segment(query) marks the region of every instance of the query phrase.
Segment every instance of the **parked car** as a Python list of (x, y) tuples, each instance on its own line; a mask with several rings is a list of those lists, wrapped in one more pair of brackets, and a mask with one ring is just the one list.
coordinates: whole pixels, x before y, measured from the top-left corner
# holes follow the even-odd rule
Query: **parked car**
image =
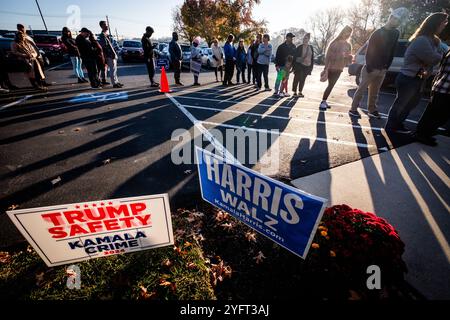
[[(403, 65), (404, 61), (404, 56), (408, 47), (409, 42), (406, 40), (399, 40), (398, 44), (395, 51), (394, 58), (393, 62), (387, 73), (384, 85), (388, 85), (394, 82), (396, 77)], [(368, 42), (357, 51), (354, 57), (353, 62), (349, 67), (349, 74), (356, 77), (356, 82), (358, 86), (360, 82), (360, 77), (362, 69), (366, 62), (365, 58), (367, 51), (368, 46)]]
[(188, 44), (183, 44), (179, 45), (181, 46), (183, 57), (182, 64), (182, 68), (185, 68), (190, 69), (191, 50), (191, 46)]
[(121, 51), (122, 61), (125, 63), (129, 62), (134, 61), (142, 62), (145, 61), (144, 54), (144, 50), (143, 50), (141, 41), (135, 40), (125, 40), (123, 43)]
[(325, 63), (325, 54), (321, 54), (316, 56), (315, 55), (314, 63), (318, 65), (324, 65)]
[[(15, 39), (0, 37), (0, 48), (4, 50), (8, 62), (7, 64), (8, 72), (11, 73), (21, 72), (25, 72), (26, 67), (23, 61), (19, 59), (11, 53), (11, 46)], [(46, 54), (43, 50), (39, 50), (41, 57), (41, 63), (43, 63), (45, 67), (50, 65), (50, 61)]]
[(206, 68), (211, 68), (212, 66), (213, 57), (213, 53), (211, 48), (203, 48), (202, 53), (203, 54), (202, 59), (202, 65), (208, 67)]
[(50, 60), (52, 62), (59, 62), (63, 61), (66, 54), (67, 50), (61, 40), (61, 37), (54, 35), (42, 34), (38, 34), (33, 36), (33, 38), (38, 48), (44, 51), (46, 55)]

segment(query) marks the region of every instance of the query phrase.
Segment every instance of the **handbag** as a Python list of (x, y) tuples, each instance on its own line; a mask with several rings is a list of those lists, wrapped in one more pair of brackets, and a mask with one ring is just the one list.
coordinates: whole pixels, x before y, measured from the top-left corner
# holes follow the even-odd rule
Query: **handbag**
[(328, 71), (326, 68), (325, 71), (324, 69), (320, 75), (320, 81), (322, 82), (326, 82), (328, 79)]

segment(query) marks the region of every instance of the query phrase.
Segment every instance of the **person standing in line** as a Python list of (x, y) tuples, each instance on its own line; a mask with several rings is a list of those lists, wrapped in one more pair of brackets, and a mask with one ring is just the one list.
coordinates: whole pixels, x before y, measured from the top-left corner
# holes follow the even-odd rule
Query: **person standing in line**
[(88, 38), (92, 46), (95, 57), (95, 61), (97, 68), (98, 75), (99, 79), (101, 78), (102, 85), (108, 85), (109, 83), (105, 81), (106, 73), (108, 67), (106, 63), (105, 56), (102, 47), (92, 32), (89, 32), (89, 34)]
[(76, 43), (79, 51), (84, 64), (88, 72), (88, 75), (92, 89), (100, 89), (102, 88), (97, 67), (96, 58), (96, 54), (93, 46), (90, 40), (88, 39), (91, 33), (91, 31), (86, 28), (82, 28), (79, 34), (76, 39)]
[(294, 73), (295, 75), (293, 83), (293, 89), (294, 96), (304, 97), (303, 93), (303, 89), (305, 84), (306, 78), (311, 75), (314, 67), (314, 51), (313, 46), (308, 43), (310, 43), (311, 35), (310, 33), (306, 33), (303, 39), (303, 43), (297, 47), (294, 57)]
[[(279, 46), (276, 53), (275, 64), (275, 65), (277, 72), (281, 69), (285, 67), (286, 62), (288, 56), (294, 56), (296, 51), (296, 47), (293, 43), (293, 38), (296, 36), (292, 33), (288, 33), (286, 36), (285, 42)], [(277, 94), (277, 92), (274, 93)]]
[(78, 48), (74, 39), (73, 39), (71, 31), (65, 26), (62, 30), (62, 35), (61, 39), (67, 50), (72, 63), (74, 75), (78, 78), (78, 83), (84, 83), (89, 82), (84, 78), (84, 73), (82, 69), (82, 62)]
[(159, 88), (160, 85), (154, 80), (155, 72), (154, 51), (154, 47), (151, 38), (154, 32), (154, 30), (152, 27), (148, 26), (141, 40), (143, 51), (144, 49), (144, 56), (147, 69), (151, 85), (150, 87), (155, 88)]
[(106, 62), (110, 70), (110, 78), (114, 88), (122, 88), (124, 85), (120, 83), (117, 74), (117, 64), (118, 56), (113, 44), (114, 41), (112, 36), (108, 34), (109, 27), (106, 21), (100, 21), (99, 25), (101, 26), (102, 31), (99, 36), (99, 42), (102, 47)]
[(376, 106), (380, 90), (386, 76), (387, 71), (390, 67), (393, 61), (400, 34), (398, 28), (401, 24), (403, 19), (408, 15), (408, 10), (404, 8), (399, 8), (392, 12), (385, 26), (375, 31), (369, 39), (366, 56), (366, 63), (361, 72), (360, 84), (353, 98), (352, 108), (349, 112), (350, 116), (360, 118), (361, 116), (358, 111), (364, 94), (368, 88), (368, 117), (379, 119), (381, 118)]
[(11, 45), (12, 54), (16, 56), (24, 62), (27, 68), (25, 75), (29, 80), (33, 87), (34, 88), (40, 90), (47, 90), (47, 87), (45, 85), (45, 75), (41, 66), (38, 60), (39, 53), (35, 49), (31, 42), (27, 39), (25, 34), (21, 32), (17, 32), (14, 41)]
[(19, 88), (12, 84), (9, 78), (8, 67), (8, 63), (5, 51), (3, 48), (0, 48), (0, 88), (2, 89), (3, 93), (8, 93), (11, 91), (16, 90)]
[(262, 87), (262, 76), (264, 76), (265, 87), (265, 91), (271, 91), (269, 84), (269, 76), (268, 78), (269, 68), (273, 51), (272, 45), (269, 43), (270, 37), (267, 33), (263, 37), (263, 43), (260, 44), (258, 50), (258, 59), (257, 61), (258, 65), (257, 70), (258, 68), (257, 87), (258, 85), (257, 91), (260, 91)]
[(193, 44), (191, 50), (191, 72), (193, 73), (194, 77), (194, 82), (193, 86), (200, 86), (199, 80), (199, 76), (201, 71), (202, 63), (202, 51), (200, 47), (199, 48), (201, 40), (200, 37), (196, 37), (193, 42)]
[(216, 79), (216, 82), (219, 82), (218, 77), (218, 72), (220, 72), (220, 81), (223, 82), (223, 65), (224, 55), (222, 50), (219, 45), (218, 39), (214, 39), (211, 46), (212, 52), (213, 62), (212, 60), (212, 65), (214, 68), (215, 75)]
[(179, 36), (177, 32), (173, 32), (172, 36), (172, 40), (169, 45), (169, 52), (172, 64), (172, 66), (174, 70), (174, 77), (176, 85), (183, 86), (180, 79), (181, 79), (181, 69), (183, 57), (182, 52), (181, 46), (178, 44)]
[(244, 45), (244, 40), (240, 39), (237, 50), (236, 51), (236, 59), (237, 79), (237, 84), (241, 83), (240, 82), (240, 78), (242, 78), (242, 83), (245, 84), (246, 82), (245, 78), (245, 74), (247, 62), (247, 54)]
[(253, 39), (250, 46), (248, 47), (247, 54), (246, 62), (247, 64), (247, 83), (250, 85), (253, 78), (253, 84), (255, 84), (255, 78), (252, 73), (253, 67), (253, 61), (252, 48), (256, 40), (253, 37)]
[(338, 36), (332, 41), (327, 50), (326, 53), (324, 74), (328, 80), (328, 86), (325, 91), (323, 97), (322, 101), (320, 105), (320, 110), (324, 111), (331, 108), (327, 102), (327, 100), (342, 73), (344, 68), (351, 62), (352, 58), (351, 51), (352, 53), (352, 47), (349, 41), (353, 31), (352, 27), (345, 26)]
[(262, 42), (263, 36), (263, 34), (258, 34), (254, 43), (251, 48), (253, 63), (252, 67), (253, 71), (253, 83), (257, 89), (257, 80), (259, 72), (258, 68), (258, 64), (257, 62), (259, 55), (258, 50), (259, 46)]
[(234, 35), (230, 34), (227, 39), (227, 41), (224, 47), (225, 63), (225, 74), (223, 84), (225, 86), (230, 86), (235, 84), (231, 81), (234, 75), (235, 64), (236, 58), (236, 51), (233, 45), (234, 39), (235, 39)]
[(450, 97), (450, 49), (444, 57), (440, 66), (440, 69), (435, 78), (433, 83), (430, 103), (428, 105), (418, 124), (414, 137), (418, 141), (424, 144), (432, 146), (437, 146), (437, 141), (433, 136), (435, 135), (438, 128), (446, 123), (450, 120), (450, 109), (449, 105)]
[(404, 64), (399, 74), (396, 79), (397, 97), (390, 110), (387, 123), (385, 129), (389, 132), (407, 134), (412, 133), (404, 126), (404, 122), (412, 110), (419, 104), (422, 94), (424, 84), (432, 72), (434, 67), (441, 61), (442, 57), (440, 50), (440, 40), (438, 36), (445, 28), (448, 23), (448, 15), (445, 13), (435, 13), (428, 16), (410, 39), (411, 43), (405, 53)]
[(283, 97), (288, 97), (290, 96), (288, 92), (288, 83), (290, 74), (292, 70), (293, 64), (294, 59), (293, 56), (288, 56), (286, 60), (285, 66), (283, 68), (279, 68), (275, 85), (275, 95), (280, 98)]

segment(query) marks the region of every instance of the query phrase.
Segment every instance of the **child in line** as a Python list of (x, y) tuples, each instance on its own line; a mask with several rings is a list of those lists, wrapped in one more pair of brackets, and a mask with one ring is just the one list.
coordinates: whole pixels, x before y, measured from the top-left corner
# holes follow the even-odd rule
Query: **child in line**
[(275, 95), (278, 97), (289, 97), (288, 90), (288, 85), (290, 73), (292, 72), (293, 62), (293, 56), (289, 55), (287, 58), (285, 66), (278, 71), (276, 84), (275, 85)]

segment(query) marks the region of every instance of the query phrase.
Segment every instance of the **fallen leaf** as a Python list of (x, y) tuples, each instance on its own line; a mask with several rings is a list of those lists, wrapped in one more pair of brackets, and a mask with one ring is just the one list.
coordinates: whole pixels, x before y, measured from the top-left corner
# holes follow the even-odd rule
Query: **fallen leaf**
[(229, 231), (231, 231), (233, 228), (234, 227), (232, 223), (224, 223), (226, 224), (222, 224), (221, 227), (226, 230)]
[(353, 290), (349, 290), (350, 295), (349, 300), (352, 301), (358, 301), (362, 299), (360, 295), (355, 291)]
[(81, 130), (81, 128), (76, 128), (72, 131), (76, 132), (80, 132)]
[(192, 173), (192, 170), (187, 170), (183, 172), (185, 173), (183, 174), (188, 175)]
[(257, 237), (256, 233), (252, 232), (247, 232), (245, 236), (246, 236), (247, 240), (250, 242), (255, 242), (256, 244), (257, 240), (256, 237)]
[(205, 239), (203, 235), (201, 234), (195, 234), (195, 232), (192, 236), (195, 241), (200, 242), (205, 241)]
[(51, 181), (51, 182), (53, 186), (61, 182), (62, 181), (61, 177), (57, 177), (57, 178)]
[(215, 216), (215, 220), (218, 222), (221, 222), (228, 219), (229, 215), (228, 213), (222, 211), (218, 211)]
[(111, 159), (108, 159), (103, 161), (103, 165), (107, 165), (111, 163)]
[(166, 259), (162, 262), (162, 266), (164, 266), (169, 268), (174, 265), (173, 264), (173, 263), (170, 259)]
[(9, 211), (13, 211), (17, 209), (18, 207), (19, 209), (19, 205), (16, 205), (15, 204), (11, 205), (8, 209)]
[(257, 256), (253, 258), (256, 262), (256, 264), (259, 264), (263, 262), (266, 258), (262, 252), (260, 251)]
[(204, 216), (204, 214), (200, 212), (195, 212), (191, 213), (192, 216), (198, 218), (203, 218)]
[(57, 133), (61, 134), (64, 134), (65, 132), (66, 131), (62, 130)]
[(9, 253), (7, 252), (0, 252), (0, 263), (7, 263), (9, 262), (11, 257)]
[(140, 299), (146, 300), (155, 299), (157, 295), (156, 292), (150, 292), (149, 294), (147, 288), (140, 286)]
[(219, 260), (221, 261), (217, 264), (212, 264), (210, 269), (213, 285), (216, 286), (218, 282), (223, 282), (223, 281), (226, 277), (231, 278), (232, 274), (232, 268), (229, 266), (225, 265), (224, 260)]
[(198, 269), (197, 265), (194, 263), (192, 262), (187, 264), (187, 268), (190, 270), (193, 270)]

